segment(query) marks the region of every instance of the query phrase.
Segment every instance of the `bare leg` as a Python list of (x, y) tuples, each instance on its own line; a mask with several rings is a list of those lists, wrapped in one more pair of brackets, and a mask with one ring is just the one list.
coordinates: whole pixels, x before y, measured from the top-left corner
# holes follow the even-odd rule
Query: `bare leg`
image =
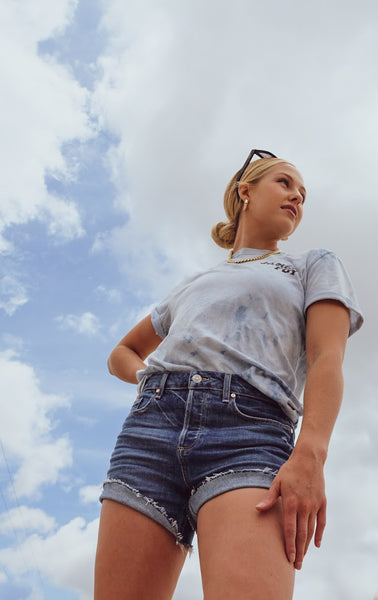
[(131, 508), (110, 500), (104, 500), (101, 513), (95, 571), (95, 585), (94, 600), (170, 600), (173, 594), (180, 573), (185, 560), (186, 552), (176, 544), (174, 536), (157, 523), (148, 517)]
[(294, 582), (294, 566), (289, 563), (284, 550), (281, 509), (279, 504), (265, 514), (260, 514), (254, 507), (264, 497), (268, 490), (254, 488), (244, 488), (225, 493), (207, 502), (199, 511), (197, 531), (204, 595), (204, 600), (228, 600), (233, 597), (242, 600), (288, 600), (292, 598)]

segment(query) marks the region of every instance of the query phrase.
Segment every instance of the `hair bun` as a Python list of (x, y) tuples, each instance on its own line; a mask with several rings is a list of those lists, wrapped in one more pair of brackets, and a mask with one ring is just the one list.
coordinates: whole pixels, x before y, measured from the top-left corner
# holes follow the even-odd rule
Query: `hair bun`
[(213, 228), (211, 234), (212, 238), (216, 244), (223, 248), (229, 249), (233, 247), (235, 239), (236, 233), (236, 227), (234, 223), (230, 222), (218, 222)]

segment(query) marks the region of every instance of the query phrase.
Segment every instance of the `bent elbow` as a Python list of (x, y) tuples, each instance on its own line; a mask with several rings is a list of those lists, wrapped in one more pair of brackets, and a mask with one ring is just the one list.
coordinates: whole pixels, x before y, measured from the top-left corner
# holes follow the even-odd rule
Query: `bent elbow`
[(108, 370), (111, 375), (115, 375), (114, 374), (112, 367), (111, 361), (111, 357), (110, 355), (107, 361), (107, 364)]

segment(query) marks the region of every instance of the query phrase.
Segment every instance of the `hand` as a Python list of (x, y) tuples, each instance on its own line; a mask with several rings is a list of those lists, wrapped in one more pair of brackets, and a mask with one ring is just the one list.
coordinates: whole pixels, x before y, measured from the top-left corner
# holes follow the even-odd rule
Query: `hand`
[(283, 515), (283, 524), (285, 547), (288, 559), (296, 569), (300, 569), (316, 526), (315, 537), (315, 545), (319, 548), (326, 523), (326, 501), (323, 468), (323, 464), (310, 453), (304, 453), (295, 449), (289, 459), (281, 468), (272, 483), (265, 500), (260, 502), (256, 507), (258, 511), (266, 511), (272, 508), (281, 496)]

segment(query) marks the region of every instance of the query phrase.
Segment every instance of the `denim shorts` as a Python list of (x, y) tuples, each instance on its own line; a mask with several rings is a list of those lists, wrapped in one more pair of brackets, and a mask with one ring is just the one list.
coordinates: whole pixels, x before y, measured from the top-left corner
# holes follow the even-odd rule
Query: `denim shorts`
[(198, 511), (205, 502), (227, 491), (246, 487), (269, 488), (280, 467), (290, 457), (294, 442), (294, 425), (277, 404), (237, 375), (198, 371), (186, 372), (181, 371), (152, 375), (140, 383), (138, 395), (118, 437), (100, 499), (110, 499), (129, 506), (154, 519), (174, 535), (178, 543), (190, 548), (196, 528)]

